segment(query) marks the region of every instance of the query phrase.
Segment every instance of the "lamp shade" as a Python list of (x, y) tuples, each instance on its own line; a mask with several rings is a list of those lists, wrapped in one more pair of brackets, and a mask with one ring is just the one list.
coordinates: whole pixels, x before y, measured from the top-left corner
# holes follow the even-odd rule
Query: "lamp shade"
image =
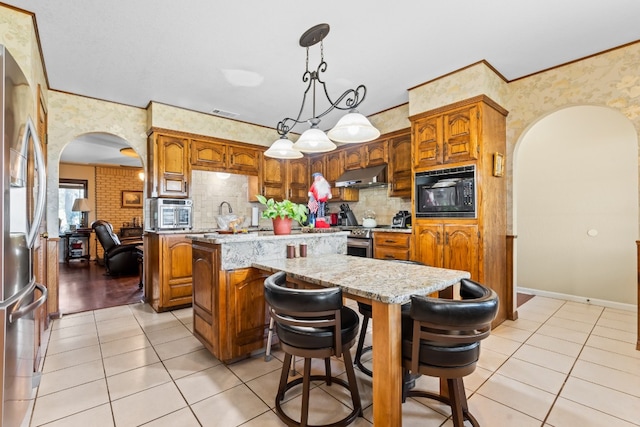
[(303, 133), (293, 146), (294, 149), (301, 152), (314, 153), (326, 152), (331, 151), (337, 148), (335, 144), (329, 139), (325, 133), (313, 125), (312, 127)]
[(303, 157), (302, 153), (294, 148), (293, 142), (289, 140), (286, 136), (282, 136), (281, 138), (277, 140), (271, 145), (269, 149), (264, 152), (265, 156), (273, 158), (286, 159), (294, 159)]
[(365, 116), (353, 110), (340, 119), (336, 125), (328, 132), (328, 136), (331, 140), (342, 143), (357, 143), (370, 141), (375, 139), (380, 136), (380, 131), (373, 126)]
[(76, 198), (74, 201), (72, 208), (72, 211), (77, 212), (87, 212), (91, 211), (91, 207), (88, 199), (84, 198)]

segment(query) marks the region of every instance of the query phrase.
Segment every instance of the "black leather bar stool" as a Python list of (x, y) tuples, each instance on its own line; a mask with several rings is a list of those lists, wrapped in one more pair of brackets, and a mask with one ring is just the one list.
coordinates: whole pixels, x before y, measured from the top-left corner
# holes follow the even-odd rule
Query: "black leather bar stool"
[(449, 393), (449, 397), (424, 391), (403, 389), (403, 397), (423, 397), (437, 400), (451, 406), (454, 427), (463, 427), (465, 418), (475, 427), (479, 426), (477, 420), (469, 413), (463, 381), (463, 377), (473, 373), (480, 354), (480, 341), (489, 336), (492, 322), (498, 310), (498, 296), (494, 291), (468, 279), (462, 279), (460, 293), (463, 300), (455, 300), (417, 296), (412, 297), (409, 322), (403, 319), (403, 339), (402, 348), (405, 377), (410, 374), (422, 374), (446, 379)]
[[(363, 365), (361, 359), (364, 353), (372, 350), (372, 346), (364, 347), (364, 342), (366, 337), (367, 329), (369, 321), (372, 317), (372, 306), (369, 304), (358, 302), (358, 310), (363, 317), (360, 333), (355, 355), (354, 356), (354, 362), (362, 372), (371, 377), (372, 377), (372, 371)], [(425, 265), (417, 261), (403, 260), (393, 260), (393, 262), (399, 263), (410, 264)], [(401, 309), (403, 313), (403, 317), (410, 310), (410, 303), (402, 305)]]
[[(285, 356), (275, 403), (276, 413), (283, 422), (289, 426), (308, 426), (309, 394), (311, 381), (325, 381), (329, 386), (335, 383), (349, 390), (354, 408), (347, 416), (342, 419), (327, 425), (333, 427), (345, 426), (354, 421), (358, 416), (362, 416), (362, 407), (351, 356), (349, 350), (355, 342), (358, 333), (359, 319), (355, 311), (342, 305), (342, 290), (338, 288), (316, 289), (311, 290), (287, 288), (285, 272), (278, 272), (265, 279), (265, 297)], [(286, 392), (293, 387), (302, 383), (303, 387), (300, 421), (296, 421), (283, 411), (281, 404)], [(331, 377), (330, 356), (343, 357), (348, 382), (336, 377)], [(288, 382), (288, 373), (293, 355), (304, 358), (303, 376)], [(325, 375), (311, 375), (311, 358), (322, 358), (325, 362)]]

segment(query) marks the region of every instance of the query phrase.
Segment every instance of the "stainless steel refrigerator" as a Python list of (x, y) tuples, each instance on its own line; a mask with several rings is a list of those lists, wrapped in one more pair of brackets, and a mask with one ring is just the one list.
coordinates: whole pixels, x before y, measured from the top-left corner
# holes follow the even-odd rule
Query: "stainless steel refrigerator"
[[(23, 72), (5, 47), (0, 45), (0, 100), (2, 104), (2, 114), (0, 118), (0, 136), (2, 140), (2, 160), (0, 164), (3, 196), (1, 200), (0, 219), (1, 230), (0, 249), (1, 254), (0, 265), (2, 284), (0, 288), (0, 352), (3, 358), (0, 364), (2, 417), (0, 423), (4, 427), (20, 426), (34, 397), (35, 379), (34, 371), (35, 339), (34, 310), (46, 300), (47, 292), (42, 285), (35, 283), (33, 261), (33, 249), (45, 208), (46, 194), (45, 161), (32, 118), (34, 95)], [(38, 300), (33, 296), (37, 287), (42, 293)]]

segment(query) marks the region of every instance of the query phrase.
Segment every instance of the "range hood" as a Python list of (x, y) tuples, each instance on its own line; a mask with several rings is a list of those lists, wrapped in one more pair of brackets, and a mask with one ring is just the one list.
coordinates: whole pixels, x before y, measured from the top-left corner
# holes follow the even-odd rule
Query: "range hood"
[(371, 187), (384, 186), (387, 186), (386, 177), (386, 164), (372, 167), (346, 171), (336, 180), (335, 187), (342, 187), (365, 188)]

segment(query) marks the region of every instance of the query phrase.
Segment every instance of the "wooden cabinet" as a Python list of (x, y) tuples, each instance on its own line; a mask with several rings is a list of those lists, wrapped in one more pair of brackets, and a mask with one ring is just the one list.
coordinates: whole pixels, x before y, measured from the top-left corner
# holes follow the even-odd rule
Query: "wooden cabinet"
[(146, 233), (144, 243), (144, 265), (147, 300), (157, 312), (190, 305), (192, 296), (192, 246), (191, 239), (187, 239), (185, 234), (172, 234)]
[(380, 259), (397, 260), (410, 260), (411, 237), (411, 233), (391, 232), (373, 232), (374, 254), (374, 258)]
[(414, 259), (430, 265), (469, 271), (472, 278), (496, 291), (500, 299), (500, 306), (494, 325), (515, 317), (515, 308), (507, 286), (506, 243), (506, 178), (493, 175), (494, 153), (504, 154), (506, 149), (506, 110), (484, 95), (476, 97), (411, 117), (412, 127), (413, 172), (435, 170), (443, 168), (476, 165), (476, 217), (472, 219), (432, 218), (413, 218)]
[(351, 170), (380, 165), (387, 163), (388, 159), (387, 150), (387, 145), (385, 140), (380, 140), (378, 141), (350, 146), (345, 149), (344, 148), (345, 158), (344, 170)]
[(430, 266), (469, 271), (473, 280), (479, 281), (479, 253), (478, 248), (480, 239), (477, 225), (451, 224), (422, 224), (415, 227), (415, 247), (416, 259)]
[(287, 198), (293, 202), (305, 204), (308, 202), (308, 194), (310, 185), (311, 175), (309, 168), (309, 159), (305, 157), (298, 159), (291, 159), (286, 161), (286, 172)]
[(413, 120), (412, 128), (415, 152), (414, 159), (416, 169), (440, 164), (474, 160), (478, 158), (478, 126), (480, 114), (478, 106), (474, 104), (451, 110), (441, 114), (430, 115)]
[(257, 175), (259, 171), (260, 161), (260, 150), (249, 147), (245, 147), (228, 143), (222, 140), (207, 140), (191, 139), (191, 164), (194, 169), (235, 173), (250, 175)]
[(224, 362), (230, 362), (247, 356), (253, 351), (263, 347), (267, 325), (264, 297), (264, 281), (268, 274), (253, 268), (247, 268), (225, 271), (220, 269), (220, 245), (194, 242), (193, 252), (194, 303), (193, 307), (194, 325), (194, 334), (213, 355)]
[(340, 187), (340, 188), (335, 187), (335, 182), (343, 173), (345, 169), (345, 154), (344, 150), (335, 150), (324, 155), (324, 159), (325, 172), (324, 176), (331, 186), (332, 197), (331, 202), (346, 201), (358, 201), (359, 197), (359, 193), (357, 189)]
[(288, 199), (296, 203), (306, 203), (308, 200), (308, 193), (310, 182), (310, 174), (308, 166), (308, 158), (304, 157), (299, 159), (290, 159), (286, 160), (271, 158), (264, 156), (262, 163), (262, 169), (258, 179), (249, 179), (249, 189), (250, 195), (249, 200), (255, 201), (255, 194), (261, 194), (268, 199), (281, 200)]
[(388, 138), (389, 163), (388, 178), (389, 176), (389, 196), (394, 197), (411, 198), (413, 176), (411, 168), (411, 134), (408, 130), (394, 136)]
[(147, 173), (148, 193), (151, 197), (167, 197), (184, 198), (189, 197), (189, 189), (191, 170), (191, 166), (189, 160), (189, 138), (158, 133), (154, 133), (149, 136), (148, 145), (148, 151), (149, 161)]

